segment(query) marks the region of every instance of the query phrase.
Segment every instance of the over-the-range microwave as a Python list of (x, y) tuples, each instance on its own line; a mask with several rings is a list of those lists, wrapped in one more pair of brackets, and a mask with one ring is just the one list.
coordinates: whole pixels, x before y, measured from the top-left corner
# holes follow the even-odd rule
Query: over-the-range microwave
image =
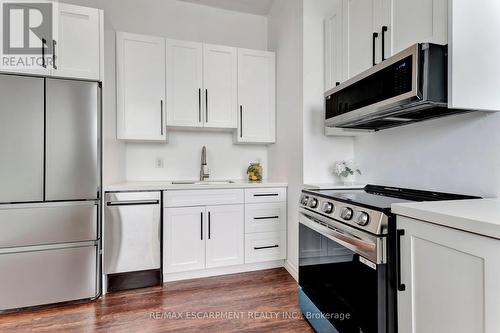
[(448, 61), (447, 46), (427, 43), (420, 43), (408, 48), (326, 92), (325, 99), (326, 126), (348, 129), (367, 130), (378, 130), (451, 114), (464, 111), (448, 109), (447, 96), (448, 72), (447, 67)]

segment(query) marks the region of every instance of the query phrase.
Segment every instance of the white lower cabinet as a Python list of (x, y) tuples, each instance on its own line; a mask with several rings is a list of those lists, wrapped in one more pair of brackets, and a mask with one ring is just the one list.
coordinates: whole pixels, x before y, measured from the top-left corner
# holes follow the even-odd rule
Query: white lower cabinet
[(164, 212), (163, 223), (163, 269), (165, 281), (239, 272), (281, 266), (280, 260), (286, 259), (286, 188), (256, 188), (252, 189), (218, 189), (168, 190), (164, 192), (163, 199)]
[(205, 268), (205, 260), (204, 217), (205, 207), (179, 207), (177, 208), (167, 208), (164, 212), (164, 240), (163, 244), (164, 258), (164, 271), (170, 273), (201, 269)]
[(165, 273), (171, 273), (242, 264), (244, 256), (243, 251), (244, 234), (243, 204), (232, 205), (166, 208), (164, 216), (164, 269)]
[(497, 257), (500, 252), (500, 240), (490, 238), (437, 225), (398, 216), (397, 223), (401, 245), (400, 250), (401, 277), (398, 284), (398, 324), (400, 333), (432, 333), (436, 332), (451, 333), (469, 333), (474, 332), (495, 333), (500, 327), (500, 283), (500, 262)]
[(244, 240), (243, 205), (223, 205), (221, 206), (210, 206), (206, 207), (206, 213), (208, 217), (208, 236), (206, 240), (206, 268), (220, 267), (225, 266), (243, 264), (244, 260), (243, 246)]

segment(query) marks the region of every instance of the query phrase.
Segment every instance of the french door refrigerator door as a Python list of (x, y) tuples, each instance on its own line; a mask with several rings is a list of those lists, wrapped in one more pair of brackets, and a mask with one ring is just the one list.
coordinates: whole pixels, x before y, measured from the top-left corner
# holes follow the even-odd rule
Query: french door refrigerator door
[(0, 203), (29, 202), (43, 201), (44, 114), (44, 79), (9, 75), (0, 75), (0, 154), (1, 158), (0, 169)]
[(99, 149), (100, 105), (100, 86), (95, 82), (76, 81), (57, 79), (46, 79), (46, 158), (45, 201), (95, 199), (99, 197), (100, 163)]

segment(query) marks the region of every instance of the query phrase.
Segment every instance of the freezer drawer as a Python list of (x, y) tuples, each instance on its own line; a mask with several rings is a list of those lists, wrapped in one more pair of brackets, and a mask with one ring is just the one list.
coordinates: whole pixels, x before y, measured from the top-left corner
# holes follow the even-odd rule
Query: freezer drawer
[(130, 192), (128, 193), (107, 193), (105, 199), (104, 244), (104, 274), (110, 274), (158, 269), (160, 269), (160, 262), (161, 222), (160, 192)]
[(99, 150), (100, 89), (97, 83), (79, 81), (46, 79), (46, 186), (45, 199), (49, 201), (56, 200), (66, 200), (93, 199), (98, 197), (100, 173), (99, 162), (100, 157)]
[(10, 75), (0, 75), (0, 99), (1, 103), (0, 112), (0, 203), (22, 202), (43, 201), (43, 160), (44, 148), (43, 144), (44, 128), (44, 80), (40, 78), (19, 77)]
[(93, 298), (97, 295), (96, 282), (96, 262), (97, 258), (95, 246), (87, 246), (83, 247), (63, 248), (48, 250), (16, 253), (0, 254), (0, 311), (18, 308), (85, 299)]
[(97, 202), (88, 202), (48, 203), (10, 205), (0, 206), (0, 248), (11, 247), (17, 247), (48, 244), (77, 242), (82, 241), (97, 240), (98, 207)]

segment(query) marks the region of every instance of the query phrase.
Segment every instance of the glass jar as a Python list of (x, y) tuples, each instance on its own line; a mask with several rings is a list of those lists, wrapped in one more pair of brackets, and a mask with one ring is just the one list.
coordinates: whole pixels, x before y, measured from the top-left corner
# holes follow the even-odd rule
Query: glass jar
[(256, 163), (251, 163), (247, 170), (248, 180), (251, 181), (262, 181), (262, 177), (263, 169), (259, 162), (254, 162)]

